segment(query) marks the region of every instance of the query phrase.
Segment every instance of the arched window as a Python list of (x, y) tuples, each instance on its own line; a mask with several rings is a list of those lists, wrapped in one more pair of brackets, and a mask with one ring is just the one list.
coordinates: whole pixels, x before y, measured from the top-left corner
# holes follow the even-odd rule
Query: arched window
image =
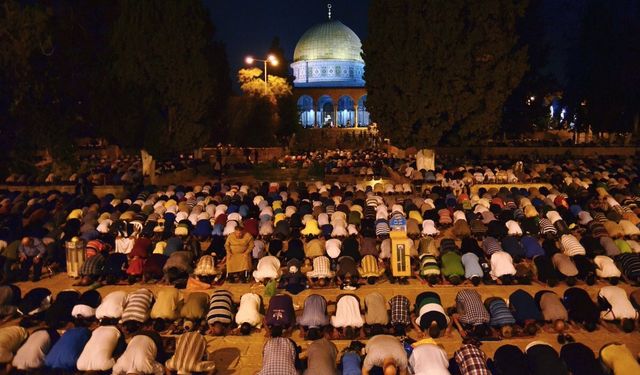
[(318, 100), (317, 120), (317, 124), (321, 127), (327, 127), (336, 126), (336, 120), (334, 117), (334, 105), (333, 101), (331, 97), (327, 95), (322, 95)]
[(298, 99), (297, 104), (299, 116), (299, 121), (302, 127), (305, 128), (314, 127), (314, 119), (315, 113), (313, 105), (313, 99), (307, 95), (303, 95)]
[(358, 126), (369, 126), (371, 122), (369, 113), (367, 110), (366, 105), (367, 95), (364, 95), (358, 99)]
[(346, 95), (339, 98), (338, 103), (338, 123), (340, 127), (354, 127), (355, 122), (354, 102), (350, 96), (346, 96)]

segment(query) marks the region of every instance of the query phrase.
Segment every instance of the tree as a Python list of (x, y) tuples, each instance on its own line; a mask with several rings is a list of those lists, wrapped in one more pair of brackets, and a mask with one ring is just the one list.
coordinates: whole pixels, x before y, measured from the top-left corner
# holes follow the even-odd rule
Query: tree
[[(296, 99), (293, 93), (280, 97), (277, 103), (277, 110), (279, 123), (277, 127), (276, 134), (279, 138), (287, 139), (301, 128), (299, 124), (299, 117)], [(286, 79), (290, 86), (293, 84), (294, 77), (290, 74), (289, 67), (289, 62), (280, 43), (279, 37), (274, 37), (268, 52), (269, 55), (273, 55), (279, 62), (277, 66), (271, 67), (270, 72), (275, 76), (281, 77)]]
[[(275, 144), (275, 136), (280, 134), (281, 124), (280, 107), (286, 108), (291, 103), (287, 101), (292, 97), (292, 88), (290, 83), (284, 78), (278, 76), (268, 75), (268, 85), (264, 85), (263, 70), (257, 68), (239, 69), (238, 77), (244, 96), (231, 111), (236, 113), (233, 117), (231, 139), (237, 144), (245, 146), (266, 146)], [(258, 135), (254, 137), (252, 133)]]
[[(200, 1), (194, 0), (177, 1), (165, 0), (121, 0), (120, 13), (114, 27), (112, 43), (114, 58), (112, 73), (115, 79), (114, 90), (119, 93), (124, 109), (132, 112), (120, 112), (119, 116), (130, 128), (129, 132), (134, 146), (147, 149), (152, 155), (159, 156), (192, 150), (205, 144), (210, 138), (210, 109), (225, 101), (227, 93), (215, 89), (225, 85), (219, 81), (226, 66), (223, 56), (213, 55), (213, 31), (208, 13)], [(112, 127), (112, 138), (118, 140), (121, 126)], [(210, 60), (217, 56), (215, 63)]]
[(292, 88), (285, 78), (268, 74), (268, 83), (266, 86), (263, 78), (263, 70), (256, 68), (249, 68), (247, 69), (240, 69), (238, 73), (238, 80), (240, 84), (240, 87), (244, 94), (251, 96), (266, 98), (267, 100), (275, 105), (280, 97), (292, 94)]
[(363, 46), (367, 92), (367, 105), (372, 117), (376, 118), (382, 131), (398, 146), (439, 144), (445, 142), (458, 144), (476, 142), (487, 138), (494, 133), (501, 121), (502, 109), (506, 99), (518, 84), (527, 68), (526, 49), (518, 46), (515, 30), (516, 21), (524, 13), (525, 3), (506, 0), (471, 2), (461, 0), (439, 1), (408, 0), (404, 1), (373, 0), (369, 13), (369, 34)]
[(274, 66), (270, 66), (269, 71), (272, 75), (284, 78), (290, 83), (294, 82), (289, 70), (289, 62), (285, 55), (284, 50), (280, 44), (280, 40), (277, 36), (273, 38), (271, 44), (268, 51), (268, 55), (273, 55), (279, 63)]
[(581, 27), (581, 34), (576, 48), (571, 52), (567, 68), (569, 79), (567, 91), (567, 103), (579, 125), (579, 130), (585, 130), (590, 125), (594, 131), (631, 131), (638, 122), (640, 111), (640, 72), (638, 68), (640, 64), (640, 11), (636, 1), (628, 0), (613, 2), (598, 0), (587, 0)]
[(45, 6), (11, 1), (3, 2), (0, 20), (0, 53), (3, 121), (2, 140), (7, 142), (2, 148), (6, 157), (15, 167), (22, 169), (30, 167), (43, 150), (53, 158), (54, 166), (73, 163), (75, 140), (77, 136), (86, 135), (91, 127), (87, 120), (89, 99), (92, 89), (93, 77), (103, 74), (97, 66), (102, 67), (102, 54), (97, 53), (103, 45), (92, 30), (99, 30), (110, 3), (105, 1), (94, 1), (89, 7), (84, 3), (72, 5), (70, 0), (62, 0), (51, 5)]
[[(32, 133), (32, 122), (20, 116), (28, 112), (25, 108), (33, 108), (33, 103), (41, 98), (42, 88), (41, 80), (33, 64), (34, 60), (40, 60), (50, 53), (51, 44), (50, 15), (44, 7), (37, 5), (26, 5), (14, 0), (7, 0), (0, 7), (0, 151), (0, 159), (24, 166), (31, 164), (35, 159), (35, 152), (37, 148), (37, 143), (35, 139), (40, 133)], [(3, 170), (8, 166), (2, 163)]]

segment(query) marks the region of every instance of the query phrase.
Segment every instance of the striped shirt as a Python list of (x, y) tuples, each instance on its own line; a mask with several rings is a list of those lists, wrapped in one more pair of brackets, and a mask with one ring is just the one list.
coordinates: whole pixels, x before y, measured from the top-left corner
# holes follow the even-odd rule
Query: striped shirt
[(592, 213), (593, 221), (602, 224), (607, 221), (606, 215), (604, 213), (600, 212), (594, 212)]
[(436, 275), (440, 275), (440, 269), (437, 261), (435, 257), (431, 255), (424, 254), (420, 256), (420, 270), (419, 272), (421, 276)]
[(142, 288), (128, 294), (121, 320), (122, 322), (133, 321), (143, 323), (149, 319), (150, 310), (154, 300), (154, 296), (152, 292), (146, 288)]
[(485, 305), (489, 311), (491, 317), (490, 320), (490, 325), (494, 327), (501, 327), (507, 325), (511, 325), (515, 324), (515, 319), (513, 316), (506, 303), (503, 299), (497, 297), (493, 297), (485, 300)]
[(640, 254), (634, 253), (625, 253), (619, 255), (616, 259), (619, 263), (621, 269), (625, 276), (633, 280), (637, 281), (640, 277)]
[(587, 226), (593, 237), (598, 238), (604, 237), (608, 237), (609, 235), (605, 227), (602, 223), (595, 220), (590, 221)]
[(550, 220), (546, 218), (542, 218), (539, 222), (540, 233), (543, 234), (553, 234), (553, 235), (557, 234), (557, 230), (553, 224)]
[(581, 255), (585, 255), (587, 250), (583, 247), (574, 235), (566, 234), (561, 236), (561, 244), (563, 253), (569, 256)]
[(361, 261), (361, 266), (359, 270), (360, 276), (365, 278), (372, 277), (377, 277), (381, 276), (381, 271), (379, 270), (377, 258), (372, 255), (365, 255)]
[(447, 209), (441, 209), (438, 211), (439, 219), (439, 224), (444, 225), (448, 225), (452, 223), (453, 221), (451, 216), (451, 212)]
[(371, 196), (366, 199), (366, 206), (369, 207), (374, 207), (374, 209), (378, 206), (379, 202), (378, 198), (374, 196)]
[(503, 251), (502, 247), (500, 243), (496, 238), (492, 237), (487, 237), (483, 240), (482, 247), (486, 255), (490, 256), (495, 253), (501, 251)]
[(514, 219), (518, 221), (522, 221), (525, 217), (523, 210), (520, 208), (515, 208), (513, 211), (513, 215)]
[(375, 220), (376, 216), (376, 211), (374, 206), (366, 206), (364, 209), (364, 218), (367, 219), (371, 220)]
[(207, 314), (207, 321), (209, 325), (213, 325), (215, 323), (230, 324), (233, 320), (233, 309), (234, 305), (233, 300), (233, 295), (228, 290), (217, 290), (211, 295), (209, 305), (209, 310)]
[(175, 371), (181, 374), (189, 374), (193, 372), (208, 372), (215, 369), (215, 363), (212, 361), (201, 361), (206, 351), (207, 344), (204, 336), (196, 332), (188, 332), (179, 336), (176, 341), (176, 349), (174, 354), (165, 364), (166, 368), (172, 371)]
[(82, 276), (98, 276), (102, 275), (106, 258), (101, 254), (99, 253), (85, 260), (80, 269), (79, 274)]
[(469, 289), (462, 289), (456, 296), (456, 300), (457, 310), (460, 315), (460, 320), (463, 324), (476, 325), (482, 324), (491, 322), (489, 313), (482, 302), (481, 298), (477, 291)]
[(87, 243), (85, 249), (87, 259), (88, 259), (103, 251), (107, 248), (107, 245), (103, 242), (99, 240), (92, 240), (88, 242)]
[(389, 225), (387, 221), (383, 219), (377, 219), (376, 222), (375, 226), (376, 236), (388, 235), (390, 231), (390, 229)]

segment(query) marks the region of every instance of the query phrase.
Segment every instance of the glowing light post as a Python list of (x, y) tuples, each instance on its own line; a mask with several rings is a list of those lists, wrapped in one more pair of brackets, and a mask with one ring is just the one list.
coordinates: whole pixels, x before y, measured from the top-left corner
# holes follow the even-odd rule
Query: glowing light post
[(251, 56), (247, 56), (245, 59), (246, 64), (250, 65), (257, 61), (258, 62), (263, 62), (264, 64), (264, 79), (265, 95), (269, 94), (268, 93), (268, 84), (267, 63), (269, 63), (273, 66), (277, 66), (279, 62), (278, 61), (276, 57), (274, 55), (270, 54), (266, 59), (258, 59), (254, 58)]

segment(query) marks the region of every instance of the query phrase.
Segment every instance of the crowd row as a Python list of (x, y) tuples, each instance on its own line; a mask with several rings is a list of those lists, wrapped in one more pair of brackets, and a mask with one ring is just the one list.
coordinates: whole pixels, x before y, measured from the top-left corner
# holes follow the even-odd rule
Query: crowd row
[[(174, 287), (160, 288), (154, 293), (144, 288), (130, 292), (114, 291), (103, 297), (94, 289), (81, 293), (74, 290), (61, 291), (54, 300), (49, 289), (35, 288), (21, 297), (19, 288), (11, 285), (0, 287), (0, 310), (5, 320), (17, 315), (22, 317), (21, 325), (0, 328), (0, 363), (8, 363), (19, 370), (32, 371), (44, 368), (62, 371), (111, 371), (115, 374), (139, 373), (143, 374), (160, 373), (165, 369), (184, 374), (215, 370), (214, 362), (205, 358), (207, 345), (203, 335), (249, 334), (265, 325), (269, 338), (264, 346), (262, 374), (294, 374), (302, 365), (298, 357), (299, 349), (288, 336), (295, 326), (312, 343), (304, 354), (308, 374), (336, 374), (337, 349), (329, 338), (343, 338), (369, 337), (362, 361), (359, 343), (355, 342), (346, 350), (340, 362), (343, 374), (368, 373), (374, 368), (384, 369), (391, 367), (404, 374), (408, 369), (415, 374), (490, 374), (489, 367), (497, 374), (604, 374), (590, 349), (582, 344), (576, 345), (567, 327), (577, 325), (593, 331), (600, 319), (620, 323), (626, 332), (638, 318), (639, 290), (634, 290), (630, 300), (625, 291), (615, 286), (603, 287), (598, 294), (597, 305), (581, 288), (568, 288), (562, 297), (551, 291), (540, 291), (534, 296), (521, 289), (514, 291), (507, 300), (491, 296), (483, 302), (476, 290), (462, 289), (457, 293), (455, 306), (445, 310), (437, 293), (428, 291), (417, 295), (412, 313), (407, 296), (395, 295), (388, 301), (376, 291), (364, 297), (364, 316), (357, 296), (349, 294), (338, 295), (334, 314), (329, 317), (327, 300), (319, 294), (307, 295), (301, 312), (297, 315), (291, 296), (287, 294), (277, 294), (270, 298), (266, 311), (258, 294), (245, 293), (237, 305), (230, 291), (220, 289), (210, 293), (194, 291), (184, 295)], [(524, 354), (514, 345), (506, 345), (496, 351), (493, 362), (488, 362), (479, 347), (479, 341), (513, 336), (534, 336), (538, 328), (557, 332), (565, 354), (560, 356), (547, 344), (535, 341), (528, 346)], [(600, 354), (603, 363), (617, 374), (635, 374), (640, 368), (630, 351), (623, 345), (616, 344), (604, 347)], [(451, 333), (452, 321), (465, 342), (449, 363), (443, 349), (437, 346), (434, 339)], [(417, 342), (406, 335), (412, 325), (422, 338)], [(179, 335), (174, 346), (167, 338)], [(601, 323), (609, 330), (616, 330), (607, 323)], [(60, 338), (57, 330), (65, 331)]]

